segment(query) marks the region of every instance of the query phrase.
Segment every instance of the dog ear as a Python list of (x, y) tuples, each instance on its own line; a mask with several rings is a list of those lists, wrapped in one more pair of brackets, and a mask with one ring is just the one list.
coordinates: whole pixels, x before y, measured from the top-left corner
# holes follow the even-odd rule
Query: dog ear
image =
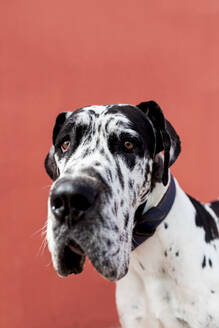
[(55, 149), (53, 145), (50, 149), (49, 153), (47, 155), (44, 163), (46, 171), (49, 176), (52, 180), (56, 180), (56, 179), (58, 176), (59, 175), (58, 168), (55, 161), (54, 154)]
[(56, 119), (55, 125), (53, 129), (53, 146), (55, 143), (56, 138), (62, 127), (67, 118), (71, 115), (71, 112), (63, 112), (59, 114)]
[(168, 169), (176, 160), (181, 150), (181, 145), (179, 137), (174, 129), (167, 119), (166, 120), (160, 107), (156, 102), (153, 101), (143, 102), (136, 106), (139, 108), (145, 113), (149, 121), (150, 121), (155, 134), (155, 150), (154, 155), (164, 150), (164, 164), (162, 180), (163, 184), (166, 185), (168, 181)]
[(51, 147), (49, 152), (46, 157), (45, 162), (44, 161), (46, 171), (49, 176), (52, 180), (55, 180), (59, 175), (59, 171), (54, 157), (55, 149), (54, 145), (58, 134), (67, 118), (71, 115), (71, 112), (62, 112), (57, 116), (54, 128), (53, 129), (53, 134), (52, 138), (53, 142), (53, 146)]

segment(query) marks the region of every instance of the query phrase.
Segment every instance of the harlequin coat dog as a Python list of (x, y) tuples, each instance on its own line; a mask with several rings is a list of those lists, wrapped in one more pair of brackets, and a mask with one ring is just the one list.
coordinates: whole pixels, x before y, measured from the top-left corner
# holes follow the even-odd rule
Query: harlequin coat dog
[(203, 204), (186, 194), (170, 173), (169, 168), (176, 160), (180, 152), (180, 140), (174, 128), (165, 118), (161, 109), (154, 101), (141, 103), (137, 106), (125, 105), (89, 106), (74, 111), (58, 114), (53, 132), (53, 144), (46, 158), (45, 165), (48, 174), (54, 181), (51, 187), (48, 204), (47, 241), (55, 270), (61, 277), (82, 272), (86, 256), (101, 275), (107, 279), (116, 282), (116, 300), (122, 327), (129, 328), (208, 328), (219, 328), (219, 236), (218, 229), (219, 201)]

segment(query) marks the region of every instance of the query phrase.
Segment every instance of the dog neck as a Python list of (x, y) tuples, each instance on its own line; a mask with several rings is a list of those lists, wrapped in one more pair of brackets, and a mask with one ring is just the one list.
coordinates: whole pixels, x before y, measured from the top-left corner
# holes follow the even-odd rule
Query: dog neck
[(135, 226), (133, 232), (133, 241), (132, 250), (133, 250), (146, 240), (152, 236), (156, 230), (157, 226), (165, 219), (169, 212), (174, 202), (176, 193), (176, 188), (175, 184), (174, 179), (170, 173), (169, 175), (169, 180), (167, 185), (165, 186), (161, 183), (158, 185), (156, 185), (150, 195), (150, 197), (141, 211), (137, 213)]
[(169, 170), (169, 175), (168, 182), (166, 186), (161, 182), (156, 182), (154, 187), (152, 191), (150, 192), (147, 200), (144, 207), (142, 214), (146, 213), (147, 211), (153, 207), (156, 207), (159, 203), (166, 193), (170, 185), (171, 179), (171, 174)]

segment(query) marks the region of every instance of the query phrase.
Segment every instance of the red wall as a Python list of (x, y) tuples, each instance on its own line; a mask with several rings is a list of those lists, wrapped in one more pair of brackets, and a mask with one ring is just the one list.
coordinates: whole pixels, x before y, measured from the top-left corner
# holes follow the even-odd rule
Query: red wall
[(126, 0), (111, 1), (95, 0), (86, 1), (54, 0), (7, 0), (0, 3), (0, 98), (1, 118), (0, 122), (1, 140), (1, 228), (0, 249), (1, 253), (0, 288), (0, 327), (7, 328), (43, 327), (64, 328), (112, 328), (118, 326), (114, 298), (114, 284), (106, 281), (88, 264), (83, 274), (65, 279), (58, 278), (53, 270), (47, 249), (41, 254), (39, 250), (42, 240), (37, 230), (44, 225), (47, 214), (47, 199), (50, 182), (44, 171), (43, 162), (50, 145), (53, 122), (58, 112), (90, 104), (121, 103), (136, 103), (153, 98), (160, 103), (170, 121), (174, 124), (182, 139), (182, 153), (173, 170), (184, 189), (202, 200), (214, 199), (219, 193), (218, 174), (219, 62), (219, 4), (217, 0), (206, 1), (198, 0), (170, 1)]

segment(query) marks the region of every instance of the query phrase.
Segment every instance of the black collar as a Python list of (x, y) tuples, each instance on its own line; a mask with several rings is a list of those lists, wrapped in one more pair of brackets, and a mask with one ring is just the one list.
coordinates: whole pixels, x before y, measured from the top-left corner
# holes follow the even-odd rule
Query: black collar
[(132, 247), (132, 251), (154, 234), (158, 225), (165, 219), (169, 212), (172, 206), (175, 199), (176, 192), (176, 188), (175, 184), (174, 179), (171, 174), (171, 180), (168, 188), (166, 192), (157, 206), (151, 208), (137, 219), (133, 232)]

